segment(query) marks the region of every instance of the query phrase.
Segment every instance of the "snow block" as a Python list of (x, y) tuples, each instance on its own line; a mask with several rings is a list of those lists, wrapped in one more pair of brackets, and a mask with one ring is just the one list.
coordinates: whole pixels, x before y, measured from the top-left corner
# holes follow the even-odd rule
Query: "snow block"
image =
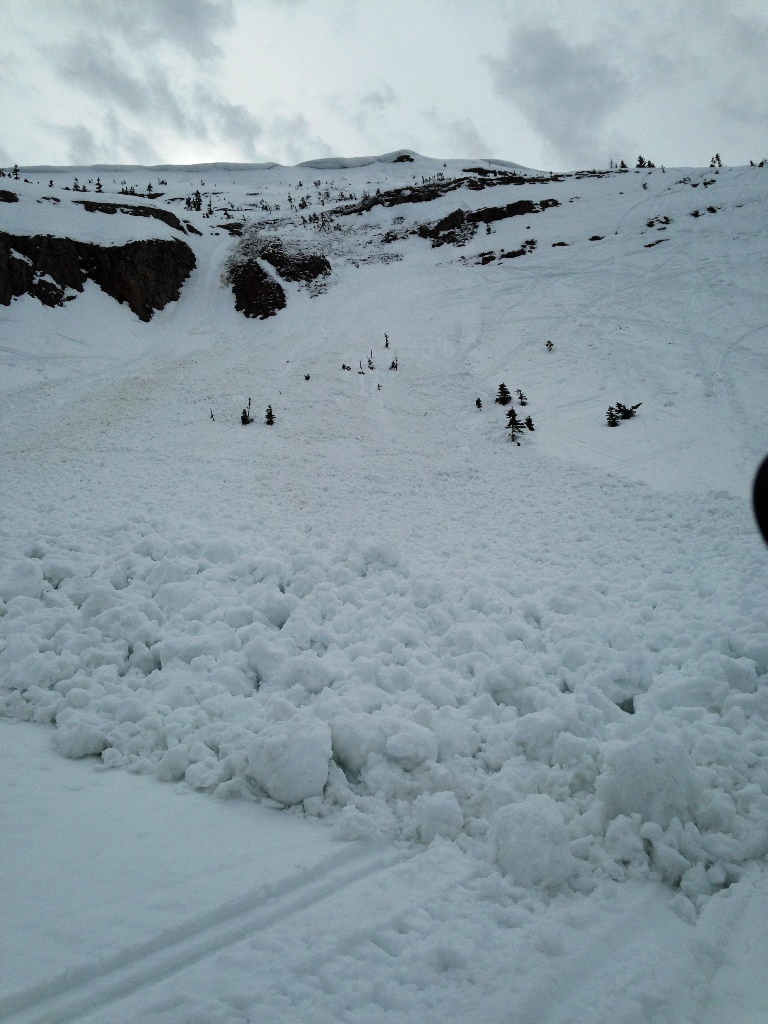
[(656, 822), (663, 828), (667, 828), (675, 816), (683, 823), (691, 820), (694, 809), (703, 789), (695, 764), (679, 740), (662, 733), (648, 731), (628, 743), (616, 741), (606, 745), (603, 760), (604, 768), (596, 784), (596, 797), (604, 802), (609, 816), (640, 814), (643, 820)]
[(321, 795), (328, 779), (331, 750), (331, 731), (327, 724), (319, 720), (296, 716), (291, 719), (273, 723), (260, 733), (249, 747), (246, 774), (252, 779), (274, 800), (287, 805), (297, 804), (310, 797)]
[(572, 875), (576, 867), (576, 860), (570, 851), (566, 823), (555, 801), (545, 795), (535, 794), (528, 796), (523, 802), (502, 806), (493, 816), (489, 830), (493, 859), (505, 875), (520, 886), (551, 887), (561, 885)]

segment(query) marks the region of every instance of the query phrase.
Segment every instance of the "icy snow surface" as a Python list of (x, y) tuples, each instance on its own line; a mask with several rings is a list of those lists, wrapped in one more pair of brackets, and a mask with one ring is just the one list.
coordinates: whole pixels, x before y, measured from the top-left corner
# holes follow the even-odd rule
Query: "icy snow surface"
[[(742, 168), (555, 177), (489, 162), (396, 161), (394, 155), (305, 166), (29, 170), (27, 182), (2, 181), (21, 201), (0, 206), (0, 230), (63, 235), (105, 244), (180, 234), (154, 219), (85, 212), (65, 186), (102, 176), (105, 199), (171, 209), (203, 233), (184, 236), (199, 261), (180, 298), (145, 325), (93, 285), (60, 309), (24, 297), (1, 309), (0, 711), (7, 719), (0, 734), (9, 772), (2, 853), (14, 902), (0, 929), (11, 967), (0, 984), (0, 1010), (9, 1021), (459, 1021), (636, 1024), (766, 1020), (766, 856), (768, 852), (768, 558), (749, 513), (750, 478), (768, 448), (765, 280), (768, 169)], [(334, 274), (312, 285), (284, 283), (288, 307), (264, 322), (239, 315), (221, 271), (240, 243), (226, 228), (233, 221), (292, 250), (326, 254)], [(479, 225), (475, 235), (434, 247), (415, 230), (457, 210), (480, 211), (525, 200), (560, 204)], [(536, 428), (510, 445), (495, 393), (503, 380)], [(387, 206), (390, 190), (458, 179), (461, 187)], [(635, 418), (609, 429), (604, 412), (613, 402), (642, 403)], [(212, 218), (183, 209), (196, 187), (216, 210)], [(156, 199), (115, 195), (123, 182), (164, 194)], [(361, 214), (343, 209), (381, 189), (381, 202)], [(81, 823), (97, 819), (103, 840), (95, 845)], [(255, 422), (244, 429), (238, 417), (251, 397)], [(537, 179), (493, 185), (496, 174)], [(194, 792), (245, 799), (224, 805)]]

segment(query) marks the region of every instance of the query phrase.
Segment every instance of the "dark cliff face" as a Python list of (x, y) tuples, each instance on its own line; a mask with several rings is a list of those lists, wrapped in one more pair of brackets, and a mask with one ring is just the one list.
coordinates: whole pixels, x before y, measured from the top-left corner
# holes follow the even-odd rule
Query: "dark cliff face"
[(244, 238), (225, 265), (225, 280), (231, 285), (235, 298), (236, 309), (248, 317), (266, 318), (274, 315), (286, 306), (287, 300), (285, 291), (281, 284), (258, 261), (269, 264), (283, 281), (310, 285), (317, 280), (331, 275), (332, 269), (328, 260), (322, 255), (302, 250), (295, 245), (286, 245), (279, 239), (271, 239), (266, 242), (256, 234), (250, 233)]
[(311, 282), (322, 276), (330, 276), (332, 272), (331, 266), (326, 257), (318, 254), (302, 252), (294, 249), (287, 250), (280, 240), (275, 240), (262, 250), (261, 258), (271, 264), (283, 280), (293, 282)]
[(81, 293), (86, 280), (92, 280), (117, 301), (126, 303), (141, 320), (149, 321), (156, 310), (179, 298), (181, 287), (197, 264), (189, 245), (179, 240), (157, 240), (134, 241), (120, 246), (103, 246), (50, 236), (18, 236), (0, 232), (0, 304), (9, 305), (14, 297), (29, 294), (49, 306), (58, 306), (75, 296), (66, 294), (67, 288)]
[(110, 215), (118, 213), (133, 216), (158, 219), (178, 231), (186, 234), (186, 229), (179, 219), (173, 212), (157, 208), (130, 204), (87, 200), (75, 200), (75, 204), (83, 206), (87, 212), (95, 212)]
[(275, 314), (286, 306), (286, 295), (280, 284), (275, 280), (260, 266), (256, 260), (252, 259), (233, 267), (230, 271), (229, 276), (235, 299), (235, 308), (247, 317), (264, 319)]

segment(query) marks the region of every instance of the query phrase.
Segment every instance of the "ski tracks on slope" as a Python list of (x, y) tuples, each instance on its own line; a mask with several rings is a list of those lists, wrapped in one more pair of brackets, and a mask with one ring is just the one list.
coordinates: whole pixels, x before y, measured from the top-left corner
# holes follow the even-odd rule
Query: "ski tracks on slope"
[[(296, 921), (328, 900), (333, 906), (322, 908), (322, 918), (333, 924), (327, 929), (338, 945), (338, 936), (348, 934), (338, 915), (348, 917), (349, 932), (359, 929), (361, 919), (381, 921), (380, 914), (390, 911), (401, 881), (389, 886), (381, 876), (411, 860), (430, 859), (430, 851), (407, 850), (367, 843), (348, 847), (338, 856), (307, 869), (296, 877), (257, 888), (241, 898), (173, 928), (96, 964), (85, 966), (26, 991), (10, 995), (0, 1002), (0, 1016), (6, 1024), (59, 1024), (83, 1020), (87, 1015), (104, 1011), (104, 1019), (114, 1020), (114, 1004), (248, 939), (249, 946), (260, 945), (272, 931), (289, 931), (289, 943), (298, 948), (297, 936), (305, 931)], [(457, 871), (442, 874), (441, 885), (456, 881)], [(459, 875), (469, 873), (462, 857)], [(402, 896), (397, 896), (398, 911), (402, 911)], [(413, 890), (407, 886), (408, 897), (413, 897)]]

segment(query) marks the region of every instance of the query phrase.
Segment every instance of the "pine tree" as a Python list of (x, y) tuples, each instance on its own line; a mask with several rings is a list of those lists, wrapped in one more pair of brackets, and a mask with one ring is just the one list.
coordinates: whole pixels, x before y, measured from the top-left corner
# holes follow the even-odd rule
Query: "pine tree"
[(275, 419), (271, 405), (269, 405), (266, 410), (265, 421), (266, 425), (274, 425)]
[(613, 406), (609, 406), (606, 414), (607, 422), (608, 427), (617, 427), (619, 424), (619, 420), (618, 416), (617, 411)]
[(19, 168), (17, 164), (15, 164), (12, 170), (12, 177), (18, 182), (20, 174)]
[(521, 406), (527, 405), (527, 396), (523, 393), (521, 389), (517, 389), (517, 393), (519, 401)]
[(546, 344), (546, 348), (550, 353), (552, 351), (554, 347), (552, 341), (548, 340)]
[(638, 403), (635, 405), (628, 407), (623, 404), (624, 403), (617, 402), (615, 406), (615, 410), (619, 417), (624, 420), (632, 418), (642, 403)]
[(511, 395), (505, 384), (502, 382), (499, 387), (495, 400), (496, 404), (504, 406), (508, 405), (512, 400)]
[(475, 404), (477, 409), (480, 410), (482, 409), (482, 402), (480, 398), (478, 397)]
[(637, 158), (636, 168), (643, 168), (647, 166), (645, 158), (641, 155)]
[(534, 431), (534, 424), (531, 416), (530, 415), (526, 417), (524, 422), (529, 431)]
[(97, 193), (102, 193), (103, 189), (102, 184), (100, 180), (101, 179), (97, 177), (95, 188)]
[(518, 419), (514, 408), (510, 408), (506, 415), (507, 415), (507, 421), (506, 428), (509, 432), (509, 439), (519, 444), (518, 437), (526, 426)]
[(254, 421), (250, 415), (251, 407), (251, 399), (249, 396), (248, 406), (242, 410), (241, 415), (241, 425), (248, 425)]

